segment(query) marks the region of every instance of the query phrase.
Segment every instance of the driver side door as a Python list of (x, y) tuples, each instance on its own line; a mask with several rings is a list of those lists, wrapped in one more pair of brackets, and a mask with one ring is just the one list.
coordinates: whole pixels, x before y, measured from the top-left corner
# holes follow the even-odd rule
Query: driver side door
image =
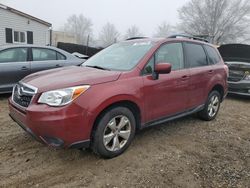
[[(143, 70), (143, 79), (144, 85), (143, 89), (145, 105), (146, 119), (146, 123), (156, 121), (176, 115), (187, 110), (188, 98), (189, 97), (188, 92), (190, 74), (189, 76), (189, 70), (185, 68), (184, 59), (183, 48), (182, 43), (168, 43), (161, 46), (150, 60)], [(154, 71), (155, 64), (162, 62), (170, 63), (172, 66), (172, 71), (168, 74), (160, 74), (158, 80), (154, 80), (152, 75)]]

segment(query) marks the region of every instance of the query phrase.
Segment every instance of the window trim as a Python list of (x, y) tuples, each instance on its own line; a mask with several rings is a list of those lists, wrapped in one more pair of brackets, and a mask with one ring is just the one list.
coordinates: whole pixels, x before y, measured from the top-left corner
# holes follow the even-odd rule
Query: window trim
[[(13, 38), (12, 36), (13, 44), (27, 44), (27, 36), (26, 32), (17, 30), (12, 29), (14, 30), (12, 30), (12, 34)], [(25, 41), (24, 42), (16, 41), (15, 40), (15, 32), (18, 32), (19, 40), (21, 39), (21, 33), (24, 33), (24, 37)]]
[[(29, 60), (29, 47), (25, 47), (22, 46), (18, 47), (12, 47), (1, 50), (0, 49), (0, 53), (13, 49), (15, 49), (22, 48), (27, 49), (26, 61), (15, 62), (17, 63), (21, 63), (30, 61)], [(7, 64), (12, 63), (14, 62), (0, 62), (0, 64)]]
[(153, 53), (148, 59), (147, 62), (143, 68), (140, 73), (141, 76), (145, 76), (152, 75), (152, 73), (146, 73), (148, 74), (143, 73), (144, 70), (149, 63), (152, 57), (153, 59), (154, 57), (154, 68), (155, 66), (155, 57), (156, 53), (160, 50), (161, 47), (168, 44), (179, 43), (182, 45), (183, 56), (183, 60), (184, 66), (182, 69), (177, 70), (173, 70), (170, 72), (175, 71), (181, 71), (187, 69), (188, 69), (188, 67), (186, 61), (185, 53), (184, 42), (182, 41), (169, 41), (162, 43)]

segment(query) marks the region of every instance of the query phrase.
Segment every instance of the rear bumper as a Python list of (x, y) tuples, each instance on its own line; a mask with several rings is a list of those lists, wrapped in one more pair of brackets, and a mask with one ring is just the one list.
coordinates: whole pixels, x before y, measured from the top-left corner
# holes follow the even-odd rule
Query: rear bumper
[(61, 148), (78, 148), (89, 147), (90, 141), (90, 135), (92, 128), (90, 121), (92, 115), (77, 105), (73, 104), (60, 108), (53, 108), (46, 105), (31, 105), (24, 111), (20, 110), (9, 98), (9, 114), (12, 119), (23, 129), (35, 139), (40, 142), (52, 147)]
[(229, 85), (228, 91), (229, 93), (234, 94), (246, 96), (250, 96), (250, 81), (242, 81), (238, 82), (228, 82), (228, 87)]

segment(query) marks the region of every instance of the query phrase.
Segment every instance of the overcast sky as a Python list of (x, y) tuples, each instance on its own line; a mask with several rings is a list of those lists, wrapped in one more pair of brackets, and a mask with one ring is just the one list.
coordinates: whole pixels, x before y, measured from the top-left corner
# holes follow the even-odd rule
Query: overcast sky
[(54, 31), (63, 26), (69, 16), (73, 14), (82, 14), (92, 20), (93, 24), (94, 34), (97, 35), (105, 23), (109, 22), (114, 24), (119, 31), (123, 34), (125, 33), (126, 29), (132, 25), (137, 25), (142, 33), (148, 36), (153, 35), (157, 26), (165, 21), (171, 24), (178, 22), (178, 14), (177, 10), (188, 0), (176, 0), (172, 1), (168, 0), (69, 0), (0, 0), (1, 3), (37, 17), (46, 21), (52, 23)]

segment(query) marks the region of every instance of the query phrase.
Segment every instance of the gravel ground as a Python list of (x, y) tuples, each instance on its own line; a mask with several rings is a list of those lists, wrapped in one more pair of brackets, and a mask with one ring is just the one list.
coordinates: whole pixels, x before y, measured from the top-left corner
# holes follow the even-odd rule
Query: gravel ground
[(105, 160), (98, 157), (89, 151), (69, 150), (57, 150), (49, 148), (35, 141), (28, 135), (15, 123), (8, 116), (7, 96), (3, 94), (0, 98), (0, 187), (151, 187), (183, 187), (187, 188), (204, 187), (250, 187), (250, 99), (241, 99), (238, 97), (231, 97), (226, 99), (223, 104), (217, 119), (211, 122), (205, 122), (198, 119), (194, 116), (188, 117), (162, 125), (146, 129), (137, 134), (135, 139), (127, 151), (122, 155), (116, 158), (109, 160)]

